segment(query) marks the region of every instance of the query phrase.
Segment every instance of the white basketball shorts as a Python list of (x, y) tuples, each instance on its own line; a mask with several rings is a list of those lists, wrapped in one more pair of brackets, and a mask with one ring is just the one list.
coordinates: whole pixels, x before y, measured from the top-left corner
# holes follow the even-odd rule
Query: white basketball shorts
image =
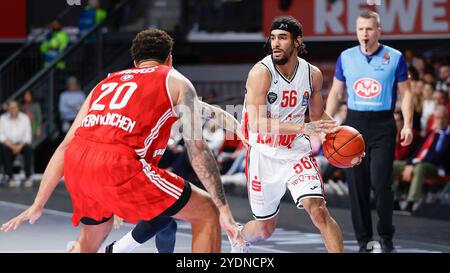
[(306, 198), (318, 198), (325, 199), (325, 194), (323, 182), (318, 166), (314, 157), (310, 154), (305, 155), (297, 159), (281, 160), (272, 158), (264, 155), (258, 152), (254, 149), (250, 149), (247, 158), (247, 188), (251, 208), (254, 218), (258, 220), (263, 220), (275, 217), (279, 211), (280, 201), (288, 188), (296, 205), (299, 209), (303, 208), (302, 201)]

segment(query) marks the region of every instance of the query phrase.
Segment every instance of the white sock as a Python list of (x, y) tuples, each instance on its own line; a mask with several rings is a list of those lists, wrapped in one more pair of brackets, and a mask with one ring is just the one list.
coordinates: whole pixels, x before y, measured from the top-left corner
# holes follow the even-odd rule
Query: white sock
[(113, 253), (129, 253), (141, 245), (140, 243), (136, 242), (132, 236), (132, 231), (131, 231), (124, 236), (118, 241), (113, 245)]

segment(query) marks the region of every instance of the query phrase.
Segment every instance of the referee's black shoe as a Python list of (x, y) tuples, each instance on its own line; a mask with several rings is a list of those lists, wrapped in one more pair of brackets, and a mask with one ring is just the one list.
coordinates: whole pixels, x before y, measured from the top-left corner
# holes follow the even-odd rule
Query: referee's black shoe
[(393, 240), (387, 240), (381, 239), (380, 242), (382, 253), (396, 253), (396, 250), (392, 241)]

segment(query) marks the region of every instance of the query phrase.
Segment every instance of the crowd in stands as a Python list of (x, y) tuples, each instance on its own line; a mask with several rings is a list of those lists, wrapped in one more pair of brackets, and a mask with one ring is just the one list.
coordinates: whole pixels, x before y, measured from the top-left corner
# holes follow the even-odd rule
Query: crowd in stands
[[(11, 187), (18, 187), (22, 184), (26, 187), (33, 187), (33, 150), (42, 138), (43, 130), (43, 116), (39, 102), (35, 101), (32, 90), (26, 90), (20, 101), (11, 101), (2, 105), (0, 113), (0, 171), (0, 184), (5, 184)], [(60, 136), (63, 137), (70, 127), (82, 105), (86, 96), (84, 92), (80, 90), (75, 76), (67, 78), (67, 90), (60, 93), (59, 98)], [(14, 171), (16, 167), (23, 168), (25, 175), (23, 179), (15, 178)]]

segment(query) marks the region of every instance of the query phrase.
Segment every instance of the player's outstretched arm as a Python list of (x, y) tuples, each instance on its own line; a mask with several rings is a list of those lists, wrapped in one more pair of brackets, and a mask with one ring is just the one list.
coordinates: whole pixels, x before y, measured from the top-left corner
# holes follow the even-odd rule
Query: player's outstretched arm
[(186, 89), (180, 93), (179, 103), (176, 108), (182, 123), (182, 134), (187, 147), (187, 149), (192, 166), (194, 170), (205, 187), (210, 194), (214, 202), (218, 208), (227, 205), (223, 188), (220, 178), (220, 174), (214, 157), (212, 153), (203, 139), (202, 134), (202, 130), (201, 107), (193, 87), (186, 84)]
[(218, 107), (214, 106), (202, 101), (199, 101), (200, 105), (202, 108), (202, 116), (205, 118), (212, 118), (213, 122), (220, 127), (228, 131), (235, 133), (241, 141), (245, 143), (247, 142), (242, 132), (241, 124), (230, 114), (222, 109)]
[(226, 200), (223, 186), (221, 182), (220, 173), (214, 157), (212, 153), (203, 139), (202, 134), (202, 123), (200, 102), (196, 94), (195, 89), (191, 83), (179, 73), (172, 73), (169, 83), (169, 88), (173, 98), (176, 97), (176, 112), (180, 117), (182, 124), (182, 134), (184, 139), (191, 164), (198, 177), (210, 195), (214, 204), (218, 207), (220, 214), (220, 221), (222, 226), (229, 237), (233, 238), (233, 241), (243, 242), (242, 236), (231, 213), (230, 209)]
[(75, 131), (78, 127), (82, 120), (86, 115), (88, 111), (89, 103), (91, 95), (85, 101), (76, 118), (67, 134), (52, 156), (44, 172), (39, 189), (33, 204), (27, 209), (16, 217), (3, 224), (0, 230), (6, 232), (17, 229), (23, 221), (29, 220), (29, 224), (34, 224), (37, 219), (41, 216), (44, 207), (63, 175), (64, 165), (64, 153), (71, 140), (73, 139)]

